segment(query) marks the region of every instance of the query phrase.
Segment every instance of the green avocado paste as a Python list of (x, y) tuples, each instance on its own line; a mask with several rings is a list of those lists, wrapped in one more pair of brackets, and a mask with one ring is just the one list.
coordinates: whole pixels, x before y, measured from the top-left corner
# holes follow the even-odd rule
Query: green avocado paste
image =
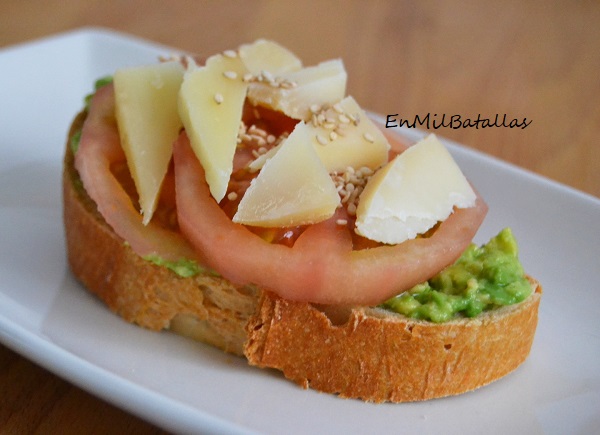
[(183, 259), (176, 261), (169, 261), (162, 258), (156, 255), (147, 255), (149, 256), (143, 257), (145, 260), (157, 265), (165, 267), (174, 272), (179, 276), (185, 278), (192, 277), (201, 273), (205, 273), (207, 271), (193, 260)]
[(525, 276), (523, 268), (518, 259), (518, 249), (516, 241), (510, 229), (506, 228), (480, 248), (473, 243), (468, 247), (457, 261), (426, 282), (417, 285), (385, 302), (381, 307), (415, 319), (420, 319), (439, 323), (462, 317), (474, 317), (483, 312), (523, 301), (532, 293), (531, 286)]

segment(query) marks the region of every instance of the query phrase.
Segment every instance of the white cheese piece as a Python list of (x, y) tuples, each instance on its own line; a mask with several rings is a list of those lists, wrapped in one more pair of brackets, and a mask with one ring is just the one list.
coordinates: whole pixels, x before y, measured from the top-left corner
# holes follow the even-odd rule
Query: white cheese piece
[(230, 57), (219, 54), (209, 58), (202, 68), (191, 63), (185, 74), (179, 97), (179, 112), (194, 151), (203, 166), (212, 196), (219, 202), (224, 197), (233, 168), (233, 158), (237, 143), (237, 136), (248, 86), (242, 79), (247, 70), (239, 57)]
[(466, 208), (474, 206), (476, 199), (475, 193), (446, 148), (435, 136), (432, 134), (405, 151), (372, 176), (360, 197), (357, 211), (356, 232), (369, 239), (388, 244), (397, 244), (414, 238), (432, 228), (437, 222), (445, 220), (453, 211), (453, 207)]
[(342, 171), (348, 167), (359, 168), (365, 166), (374, 170), (387, 163), (390, 146), (387, 140), (379, 128), (371, 121), (353, 98), (348, 96), (328, 109), (314, 114), (312, 122), (308, 123), (309, 133), (314, 147), (329, 172)]
[(254, 179), (241, 200), (233, 221), (242, 224), (265, 227), (283, 227), (317, 223), (332, 216), (340, 202), (339, 195), (331, 178), (310, 143), (305, 123), (300, 122), (272, 158), (267, 160), (258, 176)]
[(162, 184), (172, 153), (172, 145), (179, 133), (181, 122), (177, 110), (178, 93), (182, 82), (184, 70), (180, 62), (166, 62), (160, 64), (127, 68), (116, 71), (113, 78), (115, 93), (115, 110), (122, 146), (126, 155), (128, 165), (138, 193), (140, 206), (144, 225), (150, 221), (156, 208)]
[(291, 51), (272, 41), (260, 39), (253, 43), (240, 46), (239, 50), (239, 54), (247, 69), (252, 74), (258, 74), (265, 70), (273, 74), (278, 74), (300, 70), (302, 67), (302, 63), (300, 59), (294, 55)]
[(260, 81), (252, 82), (248, 91), (248, 100), (255, 105), (262, 105), (281, 112), (295, 119), (308, 120), (311, 114), (310, 107), (316, 105), (332, 104), (344, 98), (346, 87), (347, 75), (342, 61), (338, 59), (320, 63), (316, 66), (306, 67), (298, 71), (287, 73), (279, 74), (274, 77), (266, 77), (267, 81)]

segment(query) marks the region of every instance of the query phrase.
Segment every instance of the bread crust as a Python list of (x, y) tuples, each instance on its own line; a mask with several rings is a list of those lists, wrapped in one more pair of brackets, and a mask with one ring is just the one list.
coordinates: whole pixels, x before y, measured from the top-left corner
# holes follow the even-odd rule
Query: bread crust
[[(272, 293), (249, 286), (236, 286), (219, 276), (208, 273), (184, 279), (166, 268), (141, 259), (106, 223), (81, 185), (68, 144), (64, 160), (63, 183), (64, 222), (68, 262), (75, 277), (113, 311), (127, 321), (152, 330), (168, 329), (238, 355), (244, 355), (253, 366), (281, 370), (285, 376), (303, 387), (372, 402), (403, 402), (424, 400), (464, 393), (499, 379), (517, 368), (528, 357), (534, 338), (542, 289), (538, 282), (530, 279), (534, 292), (525, 302), (489, 312), (472, 319), (462, 319), (441, 324), (413, 320), (382, 309), (368, 308), (319, 307), (312, 304), (285, 300)], [(85, 114), (80, 114), (73, 123), (68, 139), (81, 127)]]
[(256, 315), (251, 317), (247, 330), (249, 338), (244, 353), (252, 365), (278, 369), (289, 379), (304, 387), (335, 394), (345, 398), (357, 398), (374, 402), (397, 402), (418, 401), (459, 394), (476, 389), (500, 378), (515, 370), (527, 358), (532, 345), (537, 323), (539, 305), (542, 289), (536, 281), (531, 280), (534, 293), (522, 303), (485, 313), (473, 319), (462, 319), (439, 324), (411, 319), (380, 309), (359, 307), (351, 309), (344, 322), (338, 325), (322, 310), (310, 304), (284, 300), (269, 292), (263, 295)]
[[(215, 346), (225, 351), (241, 355), (246, 338), (244, 327), (256, 308), (258, 290), (250, 286), (237, 286), (214, 274), (199, 274), (190, 278), (183, 278), (166, 268), (154, 264), (141, 258), (115, 233), (98, 212), (94, 203), (84, 190), (74, 167), (73, 155), (68, 146), (65, 153), (62, 183), (63, 187), (63, 214), (68, 262), (75, 277), (90, 291), (106, 303), (111, 310), (126, 320), (152, 330), (171, 329), (179, 333)], [(69, 137), (81, 127), (84, 117), (81, 113), (73, 123)]]

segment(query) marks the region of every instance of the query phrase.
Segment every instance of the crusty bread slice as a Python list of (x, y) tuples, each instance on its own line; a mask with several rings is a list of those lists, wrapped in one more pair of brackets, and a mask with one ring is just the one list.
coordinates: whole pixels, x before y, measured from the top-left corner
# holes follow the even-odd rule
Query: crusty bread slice
[(288, 301), (267, 293), (262, 297), (257, 314), (252, 316), (247, 328), (249, 338), (245, 350), (249, 362), (254, 365), (279, 369), (288, 378), (302, 386), (346, 397), (378, 402), (388, 401), (395, 402), (417, 401), (459, 394), (478, 388), (502, 377), (514, 370), (528, 357), (534, 337), (542, 288), (532, 279), (533, 295), (521, 303), (484, 313), (473, 319), (464, 318), (440, 324), (410, 319), (383, 309), (362, 307), (332, 313), (309, 304)]
[[(363, 307), (354, 308), (326, 307), (284, 300), (272, 293), (249, 286), (236, 286), (214, 274), (202, 274), (183, 279), (166, 268), (146, 261), (137, 255), (106, 223), (83, 188), (73, 164), (73, 156), (68, 145), (64, 161), (63, 181), (64, 219), (68, 260), (73, 273), (87, 289), (99, 297), (109, 308), (129, 322), (154, 330), (168, 329), (238, 355), (245, 355), (251, 365), (280, 369), (285, 376), (303, 387), (373, 402), (391, 401), (396, 402), (416, 401), (463, 393), (487, 384), (511, 372), (527, 358), (534, 338), (541, 292), (539, 284), (531, 278), (534, 293), (525, 302), (489, 312), (472, 319), (463, 319), (441, 324), (413, 320), (382, 309)], [(83, 114), (73, 124), (69, 137), (82, 125)]]

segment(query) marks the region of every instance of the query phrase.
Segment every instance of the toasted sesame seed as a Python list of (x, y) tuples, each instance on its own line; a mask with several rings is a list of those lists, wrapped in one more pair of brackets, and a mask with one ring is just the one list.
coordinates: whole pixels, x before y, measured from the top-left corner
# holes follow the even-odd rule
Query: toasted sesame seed
[(350, 123), (350, 118), (344, 114), (339, 114), (338, 118), (341, 123), (346, 124)]
[(238, 75), (237, 74), (235, 71), (224, 71), (223, 74), (226, 78), (231, 79), (237, 79)]
[(339, 114), (343, 114), (344, 112), (343, 108), (342, 107), (339, 103), (337, 103), (332, 106), (334, 110), (335, 111)]
[(337, 133), (335, 131), (331, 131), (329, 135), (330, 140), (333, 141), (337, 139)]
[(234, 201), (238, 198), (238, 194), (236, 192), (232, 191), (227, 196), (227, 197), (230, 201)]
[(243, 82), (247, 82), (245, 83), (252, 81), (254, 77), (251, 73), (245, 73), (242, 78)]
[(317, 134), (316, 137), (317, 142), (322, 145), (327, 145), (328, 142), (326, 138), (319, 134)]
[(260, 75), (264, 78), (265, 81), (272, 82), (274, 81), (274, 77), (273, 76), (270, 72), (266, 70), (262, 70)]
[(223, 94), (217, 93), (215, 94), (214, 95), (214, 101), (218, 104), (219, 104), (223, 103), (224, 99), (222, 95)]
[(356, 215), (357, 206), (353, 203), (349, 203), (347, 206), (347, 210), (348, 214), (352, 216)]
[(310, 111), (314, 114), (316, 114), (320, 112), (321, 110), (321, 106), (317, 104), (312, 104), (310, 107)]

